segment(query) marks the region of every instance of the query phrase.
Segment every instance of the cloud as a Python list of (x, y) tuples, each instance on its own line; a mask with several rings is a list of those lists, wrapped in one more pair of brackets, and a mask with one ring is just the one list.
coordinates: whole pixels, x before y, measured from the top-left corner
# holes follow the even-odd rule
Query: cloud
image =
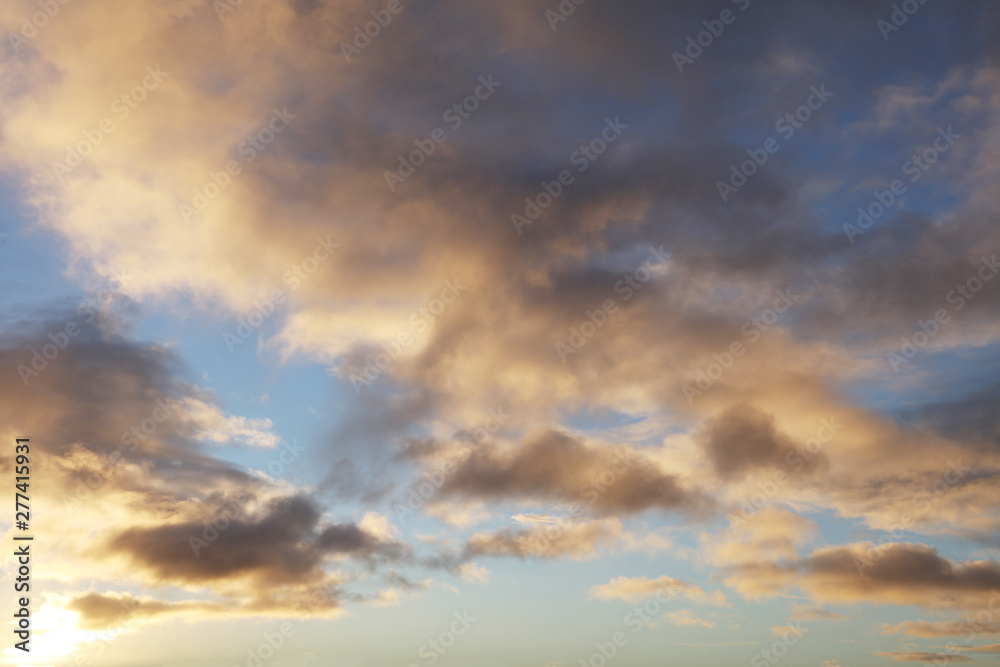
[[(788, 467), (787, 458), (797, 450), (796, 445), (791, 439), (777, 431), (773, 417), (750, 405), (740, 405), (729, 408), (721, 415), (705, 422), (697, 436), (716, 472), (724, 479), (730, 479), (758, 467)], [(810, 470), (820, 469), (827, 464), (826, 456), (820, 452), (808, 462)]]
[(536, 524), (524, 529), (505, 528), (494, 532), (482, 532), (473, 534), (465, 548), (465, 557), (485, 556), (530, 558), (537, 557), (545, 559), (566, 557), (585, 559), (596, 557), (598, 547), (613, 545), (623, 531), (619, 519), (607, 519), (585, 520), (546, 525)]
[(668, 612), (663, 616), (674, 625), (683, 626), (698, 626), (708, 628), (714, 628), (718, 627), (715, 623), (701, 618), (692, 610), (682, 610), (675, 612)]
[[(181, 461), (186, 465), (176, 469), (178, 477), (208, 474), (248, 479), (231, 466), (206, 455), (201, 443), (251, 443), (260, 446), (274, 446), (278, 441), (269, 420), (253, 420), (223, 413), (215, 398), (197, 386), (182, 380), (184, 373), (180, 360), (166, 346), (135, 344), (122, 336), (128, 325), (74, 312), (60, 312), (52, 318), (10, 328), (0, 335), (0, 360), (11, 368), (32, 367), (33, 352), (50, 342), (47, 335), (75, 324), (78, 332), (53, 359), (47, 361), (34, 376), (30, 376), (20, 392), (11, 387), (4, 396), (13, 414), (18, 414), (20, 428), (49, 438), (59, 459), (83, 448), (100, 458), (114, 456), (114, 460)], [(171, 476), (171, 467), (164, 465), (162, 475)]]
[(487, 583), (490, 578), (490, 572), (487, 568), (471, 563), (464, 563), (457, 568), (456, 572), (462, 580), (471, 583)]
[(194, 437), (202, 441), (223, 444), (237, 443), (260, 448), (276, 448), (280, 443), (280, 439), (272, 432), (273, 422), (266, 418), (251, 418), (223, 415), (213, 406), (187, 399), (188, 403), (183, 410), (185, 417), (197, 430)]
[(796, 605), (789, 616), (789, 620), (793, 621), (797, 620), (820, 621), (838, 621), (845, 620), (849, 617), (844, 614), (817, 607), (811, 607), (807, 605)]
[[(929, 638), (976, 634), (993, 635), (1000, 636), (1000, 622), (992, 622), (992, 618), (987, 618), (981, 621), (973, 616), (962, 620), (934, 621), (907, 621), (895, 625), (883, 624), (881, 630), (883, 634), (889, 634), (902, 633), (909, 636)], [(996, 599), (995, 594), (990, 600)], [(987, 609), (992, 611), (991, 606)]]
[[(647, 100), (648, 81), (662, 78), (647, 54), (669, 56), (699, 5), (642, 3), (577, 12), (556, 49), (536, 7), (522, 1), (493, 6), (446, 3), (461, 30), (414, 5), (399, 19), (409, 26), (390, 41), (379, 40), (347, 69), (338, 48), (345, 26), (367, 16), (368, 7), (353, 1), (246, 5), (232, 21), (204, 21), (201, 3), (110, 2), (82, 22), (51, 21), (21, 58), (4, 64), (4, 144), (0, 157), (44, 229), (65, 241), (73, 277), (86, 285), (123, 270), (134, 276), (123, 293), (158, 308), (184, 304), (227, 330), (261, 308), (260, 355), (277, 363), (295, 358), (328, 366), (342, 385), (403, 333), (413, 341), (351, 407), (333, 439), (378, 457), (430, 421), (472, 428), (483, 405), (508, 405), (526, 439), (482, 447), (441, 490), (440, 504), (588, 502), (592, 491), (579, 488), (611, 462), (609, 449), (596, 440), (566, 433), (566, 415), (580, 410), (644, 420), (670, 415), (669, 432), (695, 433), (703, 459), (674, 464), (673, 451), (634, 447), (636, 464), (587, 505), (597, 517), (657, 510), (699, 519), (756, 475), (782, 468), (791, 449), (813, 435), (820, 418), (850, 417), (851, 436), (819, 453), (804, 470), (834, 472), (791, 481), (773, 499), (795, 507), (820, 506), (882, 528), (908, 515), (913, 497), (935, 482), (931, 453), (961, 454), (966, 433), (947, 441), (897, 427), (877, 411), (858, 408), (838, 389), (859, 380), (890, 383), (874, 359), (898, 342), (898, 333), (939, 306), (942, 288), (967, 275), (992, 237), (989, 140), (963, 141), (933, 175), (963, 194), (948, 211), (957, 224), (935, 224), (914, 210), (907, 225), (883, 226), (885, 241), (848, 247), (839, 230), (817, 218), (819, 187), (841, 202), (869, 196), (872, 164), (866, 160), (808, 177), (788, 152), (720, 213), (714, 183), (747, 147), (732, 139), (737, 122), (765, 129), (827, 70), (840, 107), (811, 121), (808, 130), (818, 152), (885, 143), (885, 154), (907, 154), (935, 131), (927, 119), (947, 116), (987, 137), (997, 137), (995, 72), (963, 39), (934, 34), (949, 67), (918, 84), (898, 84), (902, 53), (871, 69), (870, 58), (849, 54), (866, 71), (863, 83), (842, 74), (822, 48), (843, 51), (821, 31), (792, 46), (782, 32), (825, 23), (855, 36), (870, 22), (864, 4), (748, 12), (740, 21), (759, 43), (782, 45), (748, 53), (740, 41), (718, 40), (712, 57), (727, 73), (718, 89), (689, 76), (668, 81), (664, 100)], [(466, 52), (499, 54), (490, 67), (499, 81), (516, 70), (519, 83), (506, 82), (397, 192), (388, 192), (384, 173), (485, 73)], [(509, 226), (509, 214), (614, 114), (632, 127), (525, 235)], [(994, 531), (999, 497), (994, 473), (951, 487), (913, 528)], [(58, 179), (51, 169), (145, 74), (147, 64), (168, 74), (72, 172)], [(201, 424), (204, 441), (274, 446), (272, 424), (219, 412), (199, 416), (192, 405), (188, 428)], [(397, 479), (345, 473), (340, 448), (321, 455), (332, 471), (324, 487), (374, 503)], [(737, 339), (749, 350), (693, 405), (680, 390)], [(553, 349), (609, 298), (620, 308), (565, 364)], [(742, 328), (791, 286), (801, 297), (794, 310), (750, 342)], [(294, 118), (250, 163), (240, 144), (285, 106)], [(627, 298), (615, 286), (662, 245), (673, 257)], [(180, 213), (232, 159), (242, 168), (189, 223)], [(1000, 299), (983, 291), (967, 336), (987, 340)], [(330, 241), (341, 246), (306, 278), (284, 279)], [(447, 280), (470, 285), (455, 302), (430, 310)], [(644, 26), (661, 14), (675, 32), (670, 40), (649, 40)], [(567, 80), (602, 103), (591, 112), (564, 93)], [(983, 30), (976, 9), (961, 8), (953, 20), (970, 33)], [(706, 465), (731, 485), (716, 492), (700, 488)], [(997, 470), (996, 455), (980, 451), (974, 466)], [(431, 53), (435, 67), (415, 67), (411, 53)], [(277, 288), (286, 297), (280, 305), (261, 301)], [(877, 123), (851, 125), (874, 114)]]
[[(384, 539), (354, 524), (320, 525), (320, 511), (308, 498), (298, 496), (272, 500), (255, 514), (229, 519), (225, 528), (212, 533), (205, 528), (212, 528), (213, 515), (159, 526), (129, 528), (108, 539), (104, 547), (105, 555), (125, 555), (138, 567), (150, 571), (160, 583), (201, 584), (222, 580), (246, 578), (258, 583), (267, 582), (271, 585), (308, 582), (322, 578), (322, 566), (326, 556), (345, 555), (364, 561), (373, 561), (379, 558), (397, 561), (409, 558), (409, 550), (404, 544)], [(219, 535), (212, 542), (204, 540), (206, 533)]]
[(635, 450), (587, 443), (582, 439), (563, 432), (549, 430), (532, 434), (516, 450), (504, 451), (494, 444), (486, 443), (478, 447), (456, 465), (439, 490), (442, 497), (549, 501), (579, 504), (596, 514), (631, 514), (650, 509), (703, 513), (713, 505), (707, 494), (688, 488), (674, 475), (667, 472), (652, 457)]
[(786, 509), (775, 507), (766, 507), (748, 519), (732, 522), (727, 530), (719, 534), (703, 533), (704, 555), (712, 564), (723, 568), (742, 563), (753, 563), (797, 559), (799, 547), (813, 539), (817, 532), (817, 527), (814, 522)]
[[(208, 616), (224, 612), (232, 614), (336, 615), (346, 594), (339, 587), (351, 577), (334, 569), (356, 567), (367, 571), (412, 560), (413, 552), (383, 515), (368, 511), (359, 522), (333, 522), (324, 517), (322, 508), (290, 483), (237, 465), (216, 456), (227, 444), (277, 445), (269, 423), (224, 414), (212, 395), (184, 380), (185, 370), (169, 348), (130, 342), (119, 333), (124, 322), (84, 317), (73, 311), (29, 325), (15, 325), (0, 334), (0, 363), (14, 369), (50, 340), (46, 332), (65, 331), (68, 322), (78, 322), (78, 333), (24, 386), (0, 388), (9, 430), (46, 442), (46, 454), (34, 471), (49, 481), (34, 491), (32, 500), (42, 513), (69, 513), (75, 520), (59, 527), (60, 556), (49, 563), (49, 571), (63, 581), (103, 579), (111, 566), (116, 586), (177, 587), (200, 594), (197, 600), (136, 599), (103, 590), (71, 596), (70, 607), (94, 623), (113, 623), (126, 605), (132, 618), (145, 621), (174, 616)], [(13, 461), (7, 456), (0, 465), (10, 471)]]
[(389, 607), (398, 606), (400, 603), (401, 597), (399, 592), (394, 587), (378, 592), (374, 598), (367, 603), (376, 607)]
[[(241, 320), (265, 322), (233, 352), (278, 365), (293, 361), (325, 366), (333, 388), (354, 395), (353, 379), (407, 334), (411, 342), (354, 398), (316, 458), (330, 467), (322, 490), (360, 501), (362, 520), (335, 519), (292, 480), (264, 479), (224, 458), (234, 446), (273, 448), (280, 441), (270, 420), (229, 414), (164, 345), (136, 343), (119, 313), (100, 316), (24, 387), (12, 381), (0, 394), (4, 427), (52, 444), (48, 484), (78, 503), (59, 537), (68, 555), (49, 570), (56, 579), (100, 577), (111, 561), (131, 583), (199, 588), (246, 608), (286, 609), (310, 588), (339, 586), (342, 566), (372, 570), (418, 559), (375, 505), (407, 481), (395, 453), (417, 433), (432, 442), (431, 453), (403, 446), (402, 461), (428, 466), (482, 424), (484, 406), (505, 405), (514, 416), (447, 476), (427, 514), (478, 519), (577, 503), (589, 516), (565, 526), (521, 525), (462, 536), (460, 575), (478, 577), (469, 557), (591, 558), (619, 543), (662, 550), (667, 542), (636, 538), (621, 521), (645, 512), (679, 516), (707, 532), (714, 509), (748, 501), (779, 472), (789, 473), (747, 525), (704, 537), (699, 559), (748, 598), (804, 590), (821, 603), (864, 601), (968, 609), (997, 581), (995, 561), (951, 561), (918, 544), (831, 546), (801, 555), (816, 530), (807, 513), (819, 510), (870, 528), (990, 539), (1000, 525), (994, 382), (972, 382), (994, 363), (1000, 290), (986, 287), (901, 375), (890, 373), (883, 357), (941, 306), (951, 286), (967, 279), (996, 244), (1000, 69), (983, 52), (996, 26), (978, 2), (949, 8), (949, 27), (879, 54), (842, 48), (874, 35), (870, 2), (755, 4), (733, 35), (712, 45), (713, 76), (663, 76), (672, 52), (702, 20), (701, 3), (590, 2), (554, 37), (533, 2), (409, 4), (392, 39), (379, 39), (347, 68), (337, 45), (371, 10), (361, 1), (244, 3), (223, 23), (203, 1), (108, 0), (89, 13), (54, 18), (21, 53), (0, 63), (4, 107), (0, 163), (35, 229), (63, 253), (68, 277), (88, 289), (125, 270), (121, 301), (156, 313), (184, 311), (225, 332)], [(789, 146), (723, 207), (714, 184), (777, 117), (826, 76), (836, 101), (807, 126), (809, 151)], [(965, 135), (908, 197), (853, 246), (843, 237), (841, 218), (887, 184), (946, 118)], [(393, 193), (384, 176), (489, 69), (503, 84), (492, 98)], [(618, 115), (630, 128), (521, 235), (509, 216), (565, 166), (570, 153)], [(84, 313), (74, 311), (25, 323), (10, 315), (0, 348), (0, 367), (14, 370)], [(831, 417), (846, 427), (796, 474), (788, 458)], [(561, 360), (554, 343), (570, 340), (610, 298), (618, 306), (583, 347)], [(188, 540), (234, 501), (241, 509), (194, 563)], [(694, 401), (682, 391), (731, 349), (735, 340), (748, 349)], [(116, 127), (67, 174), (53, 171), (107, 116)], [(947, 350), (976, 362), (932, 381), (917, 366)], [(246, 142), (277, 110), (289, 124), (249, 161)], [(147, 76), (147, 66), (165, 75), (124, 118), (113, 105)], [(635, 425), (642, 437), (605, 439), (578, 425), (594, 418)], [(673, 255), (638, 289), (619, 287), (661, 246)], [(761, 328), (779, 288), (800, 295), (792, 310)], [(39, 493), (40, 509), (59, 516), (60, 493)], [(440, 298), (446, 280), (469, 285), (451, 304)], [(139, 606), (151, 618), (172, 613), (150, 601)], [(0, 14), (15, 26), (21, 9), (5, 4)], [(317, 270), (300, 277), (305, 258), (317, 259)], [(967, 472), (945, 482), (953, 460)], [(343, 251), (317, 258), (333, 242)]]
[(198, 616), (229, 616), (233, 610), (229, 605), (211, 602), (197, 601), (166, 602), (152, 598), (136, 598), (127, 594), (92, 592), (71, 597), (64, 607), (80, 615), (78, 627), (85, 630), (93, 630), (109, 628), (122, 625), (135, 620), (147, 620), (171, 615)]
[(782, 562), (755, 562), (734, 566), (724, 581), (747, 597), (767, 597), (792, 588), (803, 589), (814, 601), (844, 603), (868, 601), (881, 604), (912, 605), (941, 609), (970, 609), (983, 606), (991, 590), (1000, 586), (1000, 563), (989, 560), (970, 561), (957, 563), (941, 557), (934, 548), (921, 544), (893, 543), (874, 548), (870, 545), (857, 543), (814, 550), (808, 557)]
[(891, 657), (894, 662), (910, 662), (933, 663), (937, 664), (942, 663), (958, 663), (971, 662), (973, 659), (960, 655), (923, 652), (878, 652), (877, 655)]
[(631, 578), (622, 576), (612, 579), (606, 584), (594, 586), (589, 590), (588, 595), (591, 599), (610, 600), (621, 600), (631, 603), (638, 603), (658, 595), (676, 596), (696, 603), (720, 606), (729, 606), (726, 597), (721, 591), (707, 592), (696, 584), (667, 576), (650, 579), (646, 577)]

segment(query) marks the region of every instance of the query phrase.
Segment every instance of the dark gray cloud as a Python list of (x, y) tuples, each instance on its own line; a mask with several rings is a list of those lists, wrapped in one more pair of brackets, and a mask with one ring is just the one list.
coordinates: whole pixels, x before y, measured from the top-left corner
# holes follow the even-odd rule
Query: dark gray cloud
[(746, 593), (772, 595), (781, 590), (797, 588), (808, 593), (814, 601), (846, 603), (867, 601), (880, 604), (915, 605), (926, 608), (949, 609), (980, 609), (989, 601), (991, 595), (1000, 585), (1000, 563), (990, 560), (953, 561), (939, 555), (935, 549), (926, 545), (909, 543), (891, 543), (879, 546), (872, 543), (857, 543), (818, 549), (806, 557), (782, 563), (758, 562), (734, 567), (725, 581)]
[(108, 539), (105, 548), (108, 554), (120, 553), (129, 556), (137, 566), (147, 569), (162, 583), (203, 583), (248, 576), (271, 585), (308, 582), (321, 579), (324, 560), (327, 556), (348, 555), (359, 560), (373, 562), (378, 559), (403, 560), (409, 556), (409, 548), (402, 543), (378, 538), (353, 524), (320, 526), (320, 510), (305, 497), (288, 497), (271, 501), (258, 515), (229, 519), (224, 529), (214, 531), (217, 537), (211, 541), (203, 540), (215, 517), (209, 515), (202, 521), (191, 521), (160, 526), (130, 528)]
[(439, 491), (442, 497), (464, 497), (488, 500), (531, 500), (561, 503), (578, 503), (592, 514), (632, 514), (651, 509), (697, 514), (709, 512), (713, 506), (712, 500), (701, 490), (689, 488), (675, 476), (665, 472), (655, 461), (637, 450), (589, 444), (564, 432), (550, 430), (531, 435), (515, 450), (506, 452), (489, 442), (473, 449), (446, 478)]
[[(740, 405), (729, 408), (720, 416), (707, 420), (696, 436), (717, 473), (724, 479), (732, 479), (758, 467), (782, 468), (789, 465), (787, 460), (798, 448), (793, 440), (776, 429), (773, 416), (751, 405)], [(813, 455), (806, 464), (809, 471), (820, 469), (829, 463), (824, 453), (820, 452)]]

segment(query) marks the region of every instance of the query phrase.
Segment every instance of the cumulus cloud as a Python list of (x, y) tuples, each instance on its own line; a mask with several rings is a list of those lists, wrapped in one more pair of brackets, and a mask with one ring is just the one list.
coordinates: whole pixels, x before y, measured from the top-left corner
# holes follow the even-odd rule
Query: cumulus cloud
[(489, 499), (528, 499), (579, 504), (595, 514), (632, 514), (648, 509), (672, 510), (701, 513), (712, 507), (712, 501), (703, 491), (689, 488), (675, 475), (664, 469), (658, 461), (642, 452), (627, 448), (588, 443), (567, 433), (551, 430), (532, 434), (516, 449), (505, 451), (493, 443), (484, 443), (459, 462), (440, 488), (440, 495)]
[(653, 579), (645, 577), (618, 577), (605, 584), (595, 586), (590, 589), (588, 594), (591, 599), (612, 600), (617, 599), (632, 603), (637, 603), (658, 595), (671, 597), (675, 596), (702, 604), (710, 604), (720, 606), (727, 606), (728, 602), (725, 595), (720, 591), (707, 592), (696, 584), (664, 575)]
[(1000, 585), (1000, 564), (991, 560), (954, 562), (938, 555), (935, 549), (923, 544), (893, 543), (877, 547), (861, 543), (817, 549), (806, 557), (780, 561), (746, 563), (733, 567), (725, 582), (748, 597), (766, 597), (795, 588), (804, 590), (814, 601), (844, 603), (869, 601), (882, 604), (911, 605), (941, 609), (973, 609), (985, 604), (991, 591)]
[[(789, 467), (788, 459), (795, 454), (797, 447), (791, 439), (777, 431), (773, 417), (750, 405), (732, 406), (718, 417), (707, 420), (698, 436), (716, 472), (726, 480), (758, 467)], [(810, 469), (821, 468), (826, 462), (826, 456), (820, 452), (809, 460)]]
[[(254, 515), (229, 519), (221, 512), (224, 522), (210, 516), (157, 526), (129, 528), (108, 539), (105, 547), (107, 555), (124, 554), (137, 566), (148, 570), (162, 583), (202, 583), (245, 577), (256, 582), (270, 582), (275, 585), (313, 580), (321, 577), (324, 555), (349, 555), (360, 560), (383, 558), (398, 561), (408, 557), (408, 548), (402, 543), (386, 540), (354, 524), (320, 525), (320, 510), (304, 496), (274, 499)], [(226, 527), (216, 531), (218, 536), (210, 543), (204, 537), (214, 521)]]

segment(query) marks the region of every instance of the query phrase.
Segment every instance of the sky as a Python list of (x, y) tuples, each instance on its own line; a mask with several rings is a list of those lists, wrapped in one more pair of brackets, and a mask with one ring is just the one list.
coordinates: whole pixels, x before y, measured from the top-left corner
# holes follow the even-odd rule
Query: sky
[(1000, 5), (986, 0), (691, 1), (601, 0), (8, 0), (0, 9), (0, 465), (9, 493), (28, 496), (29, 517), (1, 516), (0, 605), (7, 628), (0, 665), (39, 667), (590, 666), (875, 667), (896, 664), (1000, 664), (1000, 263)]

